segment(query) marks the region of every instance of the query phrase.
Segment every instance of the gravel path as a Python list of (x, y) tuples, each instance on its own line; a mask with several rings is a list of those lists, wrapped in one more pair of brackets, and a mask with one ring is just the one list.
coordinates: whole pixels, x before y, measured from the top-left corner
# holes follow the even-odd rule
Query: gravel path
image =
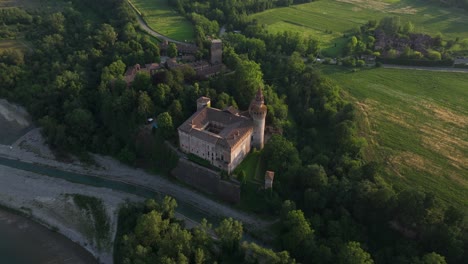
[(184, 187), (178, 185), (160, 176), (150, 174), (142, 170), (129, 167), (109, 157), (97, 155), (92, 155), (99, 166), (91, 167), (84, 165), (77, 161), (70, 163), (61, 162), (56, 160), (48, 148), (44, 143), (40, 134), (39, 129), (34, 129), (14, 143), (11, 150), (9, 146), (0, 145), (0, 156), (12, 159), (17, 159), (26, 162), (49, 166), (65, 171), (101, 177), (111, 180), (119, 181), (132, 185), (142, 186), (148, 188), (164, 195), (169, 195), (202, 211), (212, 215), (223, 217), (230, 217), (242, 221), (246, 228), (251, 230), (264, 228), (271, 223), (260, 219), (256, 216), (245, 213), (232, 208), (229, 206), (212, 200), (199, 193)]

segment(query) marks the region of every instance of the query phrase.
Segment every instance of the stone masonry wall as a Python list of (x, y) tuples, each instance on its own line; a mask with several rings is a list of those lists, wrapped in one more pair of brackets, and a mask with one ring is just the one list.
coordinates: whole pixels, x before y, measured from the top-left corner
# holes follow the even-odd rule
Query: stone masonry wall
[(237, 203), (240, 201), (240, 185), (229, 181), (222, 180), (219, 173), (191, 162), (188, 159), (180, 158), (177, 167), (172, 170), (171, 174), (178, 179), (198, 189), (207, 193), (212, 194), (228, 202)]

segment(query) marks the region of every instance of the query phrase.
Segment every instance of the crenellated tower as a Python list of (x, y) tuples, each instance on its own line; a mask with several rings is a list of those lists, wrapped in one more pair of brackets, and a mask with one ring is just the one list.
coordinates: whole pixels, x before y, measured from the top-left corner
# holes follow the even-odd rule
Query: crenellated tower
[(254, 99), (251, 103), (249, 107), (249, 113), (253, 120), (253, 126), (252, 143), (251, 141), (252, 147), (259, 149), (257, 150), (263, 149), (264, 143), (264, 139), (265, 121), (267, 112), (267, 108), (264, 102), (264, 97), (261, 88), (259, 88)]

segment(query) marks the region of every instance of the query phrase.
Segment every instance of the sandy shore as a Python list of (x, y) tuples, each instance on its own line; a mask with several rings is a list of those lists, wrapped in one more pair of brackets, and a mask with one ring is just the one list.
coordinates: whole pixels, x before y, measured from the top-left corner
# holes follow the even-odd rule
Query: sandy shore
[[(112, 190), (71, 183), (67, 181), (28, 172), (0, 165), (0, 203), (8, 207), (18, 209), (26, 214), (30, 215), (37, 221), (51, 228), (56, 230), (73, 241), (81, 245), (98, 258), (103, 263), (113, 263), (113, 241), (116, 233), (118, 212), (119, 206), (126, 201), (140, 201), (143, 199), (130, 194), (118, 192)], [(93, 231), (94, 227), (87, 214), (75, 205), (69, 194), (78, 194), (90, 196), (101, 199), (106, 208), (107, 213), (110, 226), (110, 232), (109, 239), (103, 243), (104, 247), (100, 250), (94, 242)]]

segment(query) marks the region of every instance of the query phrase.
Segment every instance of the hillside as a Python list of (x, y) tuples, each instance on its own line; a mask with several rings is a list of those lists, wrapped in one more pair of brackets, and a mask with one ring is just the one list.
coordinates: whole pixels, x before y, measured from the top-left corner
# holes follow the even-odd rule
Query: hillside
[(370, 20), (379, 20), (384, 17), (397, 15), (401, 17), (402, 22), (411, 21), (415, 26), (415, 32), (427, 33), (432, 35), (441, 34), (444, 39), (458, 39), (468, 41), (468, 17), (467, 12), (459, 9), (442, 8), (435, 5), (407, 0), (394, 0), (390, 1), (374, 0), (323, 0), (315, 2), (272, 9), (250, 16), (254, 19), (258, 20), (260, 24), (266, 24), (269, 31), (276, 32), (287, 30), (291, 30), (314, 36), (321, 41), (324, 51), (331, 56), (338, 56), (347, 39), (343, 38), (343, 34), (366, 23)]
[(393, 69), (372, 69), (355, 72), (328, 67), (324, 69), (332, 79), (339, 83), (353, 98), (360, 113), (360, 131), (366, 137), (369, 144), (365, 151), (365, 158), (369, 161), (382, 161), (385, 165), (385, 177), (397, 187), (410, 186), (419, 186), (426, 190), (433, 192), (448, 204), (466, 208), (468, 181), (468, 107), (466, 100), (468, 93), (466, 86), (468, 82), (468, 74), (458, 73), (401, 70)]

